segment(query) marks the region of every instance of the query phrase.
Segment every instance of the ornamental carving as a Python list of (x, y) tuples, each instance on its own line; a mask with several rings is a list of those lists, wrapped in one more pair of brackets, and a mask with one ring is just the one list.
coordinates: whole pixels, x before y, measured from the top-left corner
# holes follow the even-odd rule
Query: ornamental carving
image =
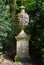
[(26, 25), (27, 26), (29, 22), (29, 16), (25, 11), (25, 7), (23, 6), (21, 6), (21, 11), (18, 15), (18, 20), (19, 24), (23, 26)]

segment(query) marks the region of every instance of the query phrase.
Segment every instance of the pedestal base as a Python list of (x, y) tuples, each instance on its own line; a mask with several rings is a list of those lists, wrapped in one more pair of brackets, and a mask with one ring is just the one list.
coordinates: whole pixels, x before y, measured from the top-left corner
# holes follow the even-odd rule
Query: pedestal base
[(27, 56), (29, 57), (21, 58), (18, 60), (21, 62), (31, 62), (31, 56)]
[(16, 36), (17, 42), (17, 50), (16, 48), (17, 53), (16, 51), (17, 56), (19, 56), (19, 58), (28, 58), (29, 56), (29, 42), (30, 36), (29, 36), (25, 33), (23, 29), (22, 29), (20, 33)]
[(17, 54), (19, 57), (20, 58), (25, 58), (29, 57), (29, 41), (27, 40), (20, 40), (18, 41), (17, 42)]

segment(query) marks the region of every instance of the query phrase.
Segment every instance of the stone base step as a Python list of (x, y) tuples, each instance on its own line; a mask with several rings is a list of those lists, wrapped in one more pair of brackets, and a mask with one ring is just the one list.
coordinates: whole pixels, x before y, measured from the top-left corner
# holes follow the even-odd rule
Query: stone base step
[(31, 63), (31, 58), (22, 58), (18, 60), (21, 62), (27, 62)]

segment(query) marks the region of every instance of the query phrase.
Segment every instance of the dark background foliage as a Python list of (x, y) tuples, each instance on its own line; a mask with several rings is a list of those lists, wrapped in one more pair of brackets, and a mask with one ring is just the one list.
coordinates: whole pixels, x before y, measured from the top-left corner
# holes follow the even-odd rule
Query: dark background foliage
[[(42, 0), (0, 0), (0, 52), (1, 50), (0, 54), (3, 50), (3, 52), (10, 56), (14, 56), (16, 53), (16, 41), (15, 37), (19, 32), (20, 30), (17, 25), (17, 21), (15, 20), (16, 14), (20, 12), (20, 6), (23, 4), (25, 7), (26, 11), (29, 15), (30, 17), (29, 24), (25, 30), (27, 34), (31, 34), (31, 39), (29, 40), (30, 42), (30, 48), (29, 46), (30, 50), (30, 54), (32, 57), (36, 56), (34, 57), (39, 57), (40, 55), (40, 59), (44, 62), (44, 1)], [(12, 52), (13, 50), (13, 54)], [(11, 55), (12, 54), (14, 55)]]

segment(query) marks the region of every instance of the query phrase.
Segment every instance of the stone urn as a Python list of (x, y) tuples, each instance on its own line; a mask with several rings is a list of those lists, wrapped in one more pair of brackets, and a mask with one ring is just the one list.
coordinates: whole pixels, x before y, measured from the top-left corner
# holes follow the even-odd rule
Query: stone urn
[(25, 11), (25, 7), (23, 5), (19, 8), (21, 8), (21, 11), (18, 15), (18, 24), (21, 28), (21, 32), (16, 36), (15, 37), (17, 41), (16, 50), (16, 52), (20, 59), (21, 58), (25, 58), (29, 57), (29, 43), (30, 35), (27, 35), (24, 30), (25, 28), (25, 26), (26, 28), (29, 22), (29, 16)]
[(21, 11), (22, 12), (18, 13), (17, 17), (18, 21), (17, 19), (18, 23), (18, 24), (21, 29), (26, 29), (24, 28), (28, 25), (29, 21), (29, 16), (25, 11), (25, 7), (23, 5), (20, 7)]

